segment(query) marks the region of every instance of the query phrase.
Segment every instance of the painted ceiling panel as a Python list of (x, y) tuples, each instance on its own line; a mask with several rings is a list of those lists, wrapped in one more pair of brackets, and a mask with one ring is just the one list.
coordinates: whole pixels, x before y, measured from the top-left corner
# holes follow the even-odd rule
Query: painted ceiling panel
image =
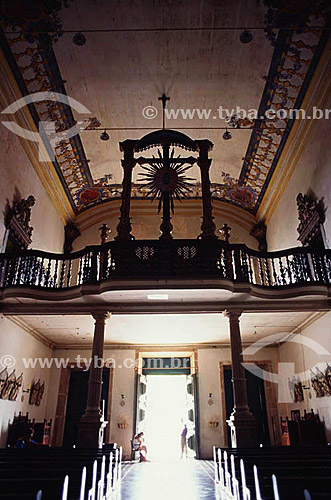
[[(278, 12), (268, 0), (243, 2), (184, 1), (97, 2), (71, 1), (57, 11), (47, 10), (48, 3), (32, 2), (22, 10), (22, 2), (12, 1), (2, 17), (2, 47), (23, 95), (46, 91), (55, 91), (75, 99), (92, 112), (84, 116), (64, 104), (52, 101), (34, 103), (30, 108), (37, 127), (40, 120), (53, 122), (57, 133), (67, 130), (77, 121), (85, 128), (77, 135), (53, 144), (55, 152), (53, 164), (76, 214), (107, 199), (119, 196), (122, 176), (118, 143), (128, 138), (138, 138), (161, 126), (160, 116), (151, 121), (143, 117), (142, 109), (149, 104), (160, 110), (159, 95), (165, 91), (171, 98), (168, 107), (172, 109), (210, 110), (209, 117), (178, 118), (167, 121), (167, 127), (183, 131), (193, 138), (206, 138), (213, 142), (211, 177), (215, 196), (255, 214), (261, 202), (293, 123), (291, 119), (265, 120), (266, 110), (299, 108), (324, 47), (328, 33), (320, 27), (327, 23), (326, 14), (313, 9), (295, 12), (302, 31), (289, 29), (292, 14), (283, 2)], [(234, 119), (231, 141), (222, 141), (222, 131), (214, 127), (230, 126), (218, 113), (219, 106), (227, 108)], [(246, 110), (255, 108), (259, 111), (254, 119), (242, 120), (234, 116), (236, 105)], [(240, 43), (239, 37), (243, 26), (252, 27), (253, 39), (249, 44)], [(77, 30), (84, 30), (87, 44), (79, 47), (72, 43), (72, 35)], [(100, 127), (123, 129), (110, 131), (110, 142), (99, 141)], [(267, 13), (280, 28), (265, 34)], [(197, 184), (192, 196), (201, 196), (198, 171), (195, 166), (191, 173)], [(52, 26), (61, 31), (50, 37), (46, 33)], [(136, 185), (133, 195), (145, 195)], [(138, 166), (133, 181), (138, 182)], [(23, 31), (29, 31), (31, 35), (25, 36)], [(52, 43), (50, 38), (59, 39)]]

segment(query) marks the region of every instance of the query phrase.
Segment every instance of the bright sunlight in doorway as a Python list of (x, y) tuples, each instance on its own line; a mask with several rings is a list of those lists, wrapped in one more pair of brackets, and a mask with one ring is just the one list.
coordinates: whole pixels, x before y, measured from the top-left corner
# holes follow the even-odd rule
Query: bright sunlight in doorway
[[(189, 419), (190, 409), (194, 404), (193, 396), (188, 393), (187, 389), (188, 383), (186, 375), (147, 375), (145, 434), (146, 442), (149, 454), (150, 460), (159, 460), (180, 459), (182, 454), (181, 439), (181, 434), (185, 424), (187, 425), (187, 439), (188, 443), (187, 450), (187, 458), (193, 458), (195, 453), (189, 445), (194, 441), (195, 431), (194, 423)], [(184, 448), (183, 459), (186, 459), (186, 450)]]

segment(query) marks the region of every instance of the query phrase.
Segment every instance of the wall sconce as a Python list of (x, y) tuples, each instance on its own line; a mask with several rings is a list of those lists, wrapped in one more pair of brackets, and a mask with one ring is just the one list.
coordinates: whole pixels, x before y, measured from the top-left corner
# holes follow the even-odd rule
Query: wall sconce
[(123, 394), (121, 394), (121, 398), (120, 403), (119, 403), (121, 407), (124, 407), (126, 404), (125, 399), (125, 395)]
[(225, 131), (222, 136), (223, 140), (230, 140), (232, 139), (232, 135), (231, 132), (228, 131), (226, 127), (226, 131)]

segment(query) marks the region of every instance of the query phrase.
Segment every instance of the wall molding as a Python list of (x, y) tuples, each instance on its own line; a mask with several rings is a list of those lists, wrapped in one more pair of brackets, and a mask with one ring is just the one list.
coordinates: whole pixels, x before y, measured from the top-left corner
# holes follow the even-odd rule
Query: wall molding
[(21, 329), (40, 342), (53, 350), (55, 349), (55, 344), (51, 341), (44, 335), (39, 332), (38, 330), (33, 328), (26, 323), (21, 317), (13, 316), (3, 316)]
[[(280, 157), (272, 179), (267, 189), (262, 202), (257, 212), (257, 219), (263, 219), (268, 224), (281, 199), (298, 163), (314, 127), (316, 124), (316, 120), (310, 119), (300, 120), (295, 121), (285, 146)], [(312, 115), (313, 106), (322, 110), (331, 89), (331, 70), (330, 66), (331, 58), (331, 38), (325, 48), (300, 109), (305, 109), (307, 115)]]
[[(53, 204), (61, 220), (64, 224), (73, 219), (75, 215), (71, 206), (52, 162), (44, 145), (41, 146), (41, 153), (45, 161), (40, 161), (39, 156), (39, 148), (37, 143), (25, 139), (19, 136), (17, 136), (35, 171)], [(0, 71), (2, 74), (0, 81), (0, 104), (3, 109), (17, 100), (23, 97), (21, 92), (13, 75), (3, 51), (0, 48)], [(28, 107), (29, 106), (25, 106), (15, 113), (15, 123), (32, 132), (38, 132)]]

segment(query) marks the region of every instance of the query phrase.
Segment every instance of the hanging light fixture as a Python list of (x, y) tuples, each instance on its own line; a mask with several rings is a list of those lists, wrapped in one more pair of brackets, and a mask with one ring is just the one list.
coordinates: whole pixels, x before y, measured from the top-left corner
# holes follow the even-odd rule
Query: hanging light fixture
[(100, 138), (100, 139), (104, 141), (108, 141), (110, 138), (109, 134), (108, 134), (105, 129), (104, 132), (101, 133)]
[(77, 32), (73, 37), (73, 43), (78, 46), (82, 46), (85, 45), (86, 41), (86, 38), (84, 34), (80, 32)]
[(232, 139), (232, 135), (231, 132), (229, 132), (226, 128), (226, 131), (224, 133), (222, 137), (224, 140), (228, 140)]
[(253, 38), (253, 37), (252, 33), (248, 30), (245, 29), (242, 33), (241, 32), (240, 39), (241, 43), (246, 44), (251, 42)]

